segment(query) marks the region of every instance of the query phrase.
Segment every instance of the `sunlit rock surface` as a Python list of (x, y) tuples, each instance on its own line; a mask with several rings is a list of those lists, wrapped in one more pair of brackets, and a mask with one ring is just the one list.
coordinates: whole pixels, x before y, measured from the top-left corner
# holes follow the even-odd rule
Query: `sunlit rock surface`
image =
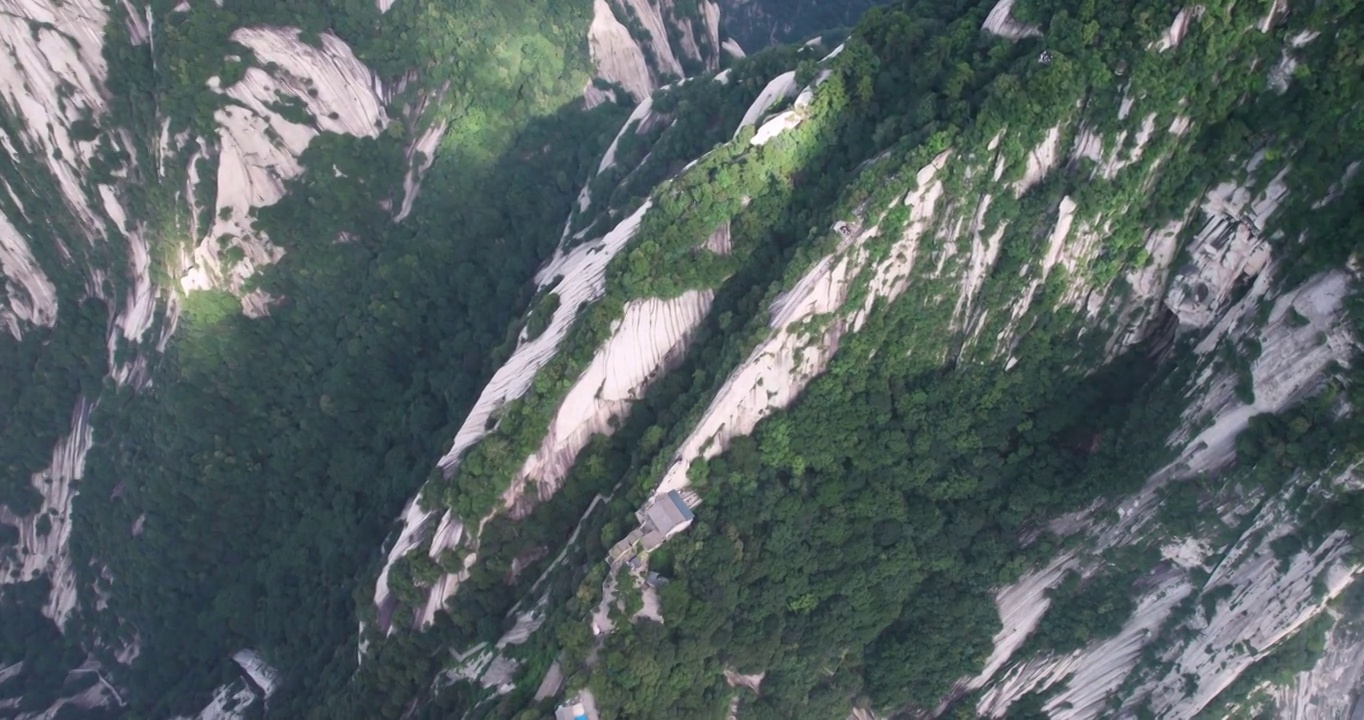
[(1019, 22), (1013, 19), (1011, 12), (1015, 0), (998, 0), (997, 4), (992, 8), (983, 25), (985, 31), (1007, 39), (1016, 40), (1025, 38), (1041, 36), (1041, 30), (1037, 27)]
[(769, 82), (750, 105), (740, 122), (736, 134), (743, 128), (755, 124), (776, 103), (795, 94), (797, 89), (796, 74), (793, 70), (776, 76)]
[[(491, 419), (504, 404), (522, 396), (529, 389), (537, 371), (553, 357), (567, 334), (579, 306), (597, 300), (605, 290), (605, 267), (631, 238), (651, 204), (647, 202), (600, 239), (558, 252), (555, 257), (536, 277), (540, 286), (559, 295), (560, 302), (547, 328), (536, 338), (523, 340), (486, 386), (457, 433), (450, 449), (438, 464), (443, 472), (454, 473), (463, 454), (495, 427)], [(388, 572), (395, 561), (428, 539), (424, 532), (435, 513), (424, 509), (413, 499), (402, 517), (403, 526), (376, 583), (374, 601), (383, 619), (391, 613)], [(428, 607), (432, 612), (441, 605), (434, 598), (453, 594), (454, 586), (444, 579), (432, 591)]]
[(105, 5), (97, 0), (73, 0), (65, 3), (48, 0), (0, 0), (0, 98), (16, 116), (24, 119), (24, 132), (12, 139), (0, 131), (0, 144), (13, 157), (21, 146), (30, 157), (41, 159), (56, 181), (64, 202), (91, 240), (102, 233), (104, 220), (83, 188), (83, 180), (91, 171), (91, 163), (97, 152), (96, 142), (74, 139), (72, 129), (78, 122), (96, 122), (105, 114), (107, 65), (103, 55), (103, 33), (108, 17)]
[(813, 317), (829, 314), (841, 309), (853, 280), (871, 259), (864, 244), (879, 233), (875, 226), (864, 230), (845, 224), (834, 230), (844, 238), (838, 250), (816, 262), (794, 286), (770, 305), (770, 334), (728, 378), (680, 448), (655, 492), (655, 496), (686, 487), (689, 465), (698, 458), (711, 458), (726, 449), (731, 438), (751, 432), (759, 420), (792, 402), (814, 376), (824, 371), (844, 331), (859, 328), (874, 300), (893, 298), (904, 291), (916, 244), (934, 218), (944, 186), (934, 177), (951, 155), (946, 151), (917, 174), (917, 189), (903, 200), (911, 210), (911, 222), (889, 256), (874, 269), (871, 284), (873, 291), (862, 306), (845, 310), (846, 314), (828, 324), (822, 332), (812, 338), (802, 324)]
[(602, 346), (564, 399), (539, 449), (527, 460), (520, 473), (523, 482), (515, 482), (503, 498), (508, 507), (516, 504), (528, 483), (535, 483), (537, 498), (549, 498), (558, 488), (577, 456), (594, 434), (610, 434), (612, 419), (625, 415), (633, 401), (640, 399), (651, 383), (679, 360), (687, 345), (687, 339), (708, 311), (713, 295), (711, 291), (690, 291), (670, 300), (650, 299), (630, 302), (612, 335)]
[(711, 0), (701, 0), (693, 4), (694, 14), (676, 10), (673, 0), (594, 0), (592, 21), (588, 29), (588, 46), (596, 71), (594, 80), (585, 87), (583, 95), (589, 109), (616, 97), (612, 91), (598, 86), (596, 80), (622, 87), (634, 102), (640, 102), (656, 89), (687, 76), (684, 61), (691, 67), (707, 71), (716, 69), (722, 45), (720, 38), (721, 10), (719, 5)]
[(1204, 11), (1203, 5), (1182, 8), (1177, 14), (1171, 24), (1150, 47), (1157, 52), (1162, 52), (1177, 47), (1182, 41), (1186, 35), (1192, 22), (1201, 17)]
[[(599, 77), (607, 82), (620, 84), (637, 101), (647, 98), (656, 87), (650, 68), (643, 51), (626, 26), (617, 19), (607, 0), (593, 0), (593, 18), (588, 35), (589, 49)], [(585, 93), (590, 107), (608, 99), (606, 94), (590, 83)]]
[[(208, 234), (195, 248), (192, 266), (180, 280), (185, 291), (224, 286), (236, 290), (258, 267), (276, 262), (284, 251), (252, 227), (254, 209), (277, 203), (285, 193), (284, 183), (304, 172), (297, 159), (319, 133), (328, 132), (367, 137), (376, 136), (388, 122), (377, 80), (344, 42), (329, 33), (321, 34), (322, 49), (300, 41), (298, 29), (255, 27), (235, 30), (231, 39), (250, 48), (263, 66), (279, 68), (273, 73), (259, 67), (250, 67), (240, 81), (223, 89), (214, 77), (209, 84), (236, 102), (217, 111), (219, 155), (215, 220)], [(223, 264), (220, 252), (230, 246), (242, 248), (244, 259), (228, 267)], [(296, 122), (299, 110), (312, 119), (307, 123)], [(281, 106), (293, 106), (294, 112), (282, 112)]]

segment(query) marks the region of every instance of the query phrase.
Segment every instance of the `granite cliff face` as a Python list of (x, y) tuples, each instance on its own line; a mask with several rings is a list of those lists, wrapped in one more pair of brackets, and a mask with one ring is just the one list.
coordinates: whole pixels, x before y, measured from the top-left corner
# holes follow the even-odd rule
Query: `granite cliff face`
[[(998, 624), (972, 669), (937, 684), (935, 699), (889, 697), (859, 679), (832, 692), (851, 717), (1042, 712), (1053, 718), (1212, 716), (1266, 710), (1290, 718), (1349, 716), (1364, 675), (1353, 498), (1360, 490), (1352, 385), (1357, 350), (1354, 257), (1336, 238), (1358, 210), (1360, 148), (1348, 112), (1301, 138), (1269, 119), (1286, 104), (1346, 94), (1358, 13), (1348, 8), (1192, 6), (1107, 28), (1025, 0), (877, 13), (855, 32), (756, 54), (823, 15), (809, 3), (597, 0), (544, 20), (539, 32), (576, 32), (570, 49), (542, 37), (497, 43), (495, 63), (439, 36), (440, 4), (381, 0), (354, 19), (301, 17), (296, 27), (254, 6), (231, 18), (192, 3), (0, 1), (0, 266), (5, 276), (0, 341), (16, 370), (5, 427), (5, 469), (15, 480), (0, 503), (0, 594), (6, 619), (37, 646), (68, 648), (57, 661), (34, 649), (0, 656), (0, 708), (24, 718), (134, 710), (168, 717), (233, 718), (264, 710), (391, 716), (531, 717), (570, 694), (597, 692), (604, 713), (630, 717), (621, 658), (648, 658), (689, 641), (683, 632), (650, 649), (636, 635), (685, 626), (694, 609), (681, 566), (724, 538), (743, 551), (746, 528), (713, 520), (755, 480), (713, 475), (748, 455), (799, 479), (806, 450), (781, 445), (800, 406), (896, 349), (916, 374), (1033, 377), (1040, 347), (1064, 359), (1049, 368), (1077, 387), (1116, 368), (1144, 367), (1120, 404), (1160, 407), (1160, 435), (1122, 470), (1134, 479), (1031, 518), (1008, 539), (1016, 558), (988, 589)], [(459, 243), (403, 244), (474, 226), (481, 245), (515, 254), (517, 233), (536, 233), (528, 254), (539, 267), (486, 306), (488, 342), (469, 330), (411, 329), (403, 311), (443, 306), (442, 273), (472, 288), (481, 261)], [(794, 682), (778, 658), (758, 659), (735, 646), (675, 673), (706, 687), (707, 709), (731, 718), (762, 715)], [(365, 376), (336, 363), (371, 353), (401, 398), (382, 420), (409, 437), (289, 467), (290, 438), (363, 422)], [(583, 170), (532, 179), (572, 200), (534, 229), (509, 218), (522, 200), (493, 209), (458, 204), (500, 168), (538, 163), (568, 147)], [(1130, 583), (1131, 608), (1070, 646), (1045, 646), (1068, 596), (1120, 576)], [(297, 406), (234, 393), (232, 382), (276, 372), (235, 352), (334, 325), (338, 336), (287, 354)], [(675, 496), (705, 529), (610, 565), (604, 552), (637, 524), (635, 512)], [(342, 552), (282, 541), (253, 511), (277, 504), (270, 483), (316, 491), (277, 515), (320, 537), (349, 524), (374, 542)], [(314, 619), (271, 588), (323, 567), (346, 584)], [(194, 682), (166, 683), (168, 632), (207, 623)], [(203, 569), (226, 533), (263, 548), (256, 577), (218, 577)], [(1069, 455), (1101, 457), (1124, 439), (1100, 422), (1056, 441)], [(204, 616), (161, 618), (151, 587), (185, 581), (184, 604)], [(576, 129), (577, 136), (507, 124), (526, 107)], [(359, 465), (383, 491), (383, 507), (336, 480)], [(842, 648), (829, 678), (862, 677), (863, 648)], [(791, 616), (820, 616), (814, 591), (778, 600)], [(944, 61), (924, 87), (902, 71), (931, 52)], [(354, 311), (319, 304), (319, 287), (354, 289)], [(195, 402), (216, 416), (202, 439), (187, 438)], [(1306, 435), (1332, 438), (1314, 458), (1295, 456)], [(397, 332), (372, 345), (358, 313)], [(236, 416), (273, 444), (232, 438)], [(934, 499), (973, 492), (969, 471)], [(232, 489), (242, 476), (267, 480), (258, 496)], [(502, 118), (479, 101), (514, 96)], [(425, 292), (395, 279), (433, 274)], [(412, 62), (425, 52), (452, 58), (448, 65)], [(274, 611), (311, 628), (275, 627)], [(181, 512), (174, 496), (209, 495)], [(411, 337), (411, 357), (383, 347)], [(151, 86), (152, 107), (127, 100)]]
[[(375, 209), (390, 216), (394, 229), (409, 216), (438, 153), (450, 146), (450, 82), (424, 78), (419, 67), (379, 72), (356, 54), (354, 31), (316, 30), (315, 17), (298, 17), (307, 29), (283, 24), (269, 12), (224, 16), (220, 8), (181, 2), (11, 2), (0, 10), (4, 39), (0, 112), (4, 167), (0, 171), (0, 261), (5, 283), (0, 319), (8, 340), (5, 362), (21, 395), (8, 397), (7, 442), (29, 460), (6, 468), (17, 477), (0, 504), (0, 523), (6, 527), (0, 577), (12, 599), (41, 587), (31, 607), (88, 653), (85, 661), (61, 670), (16, 658), (4, 667), (4, 708), (20, 708), (22, 718), (127, 705), (117, 676), (140, 657), (141, 634), (119, 617), (117, 635), (69, 626), (71, 614), (104, 613), (119, 579), (95, 557), (90, 563), (95, 582), (79, 581), (69, 548), (88, 450), (110, 431), (97, 429), (91, 415), (124, 390), (151, 394), (184, 312), (211, 318), (238, 311), (250, 319), (264, 318), (289, 297), (261, 286), (262, 274), (285, 257), (294, 238), (273, 236), (260, 216), (320, 176), (380, 185)], [(679, 15), (671, 3), (601, 3), (582, 30), (592, 47), (579, 62), (593, 72), (582, 93), (585, 106), (645, 99), (660, 85), (717, 67), (720, 58), (719, 7), (706, 3), (696, 17)], [(245, 680), (219, 689), (201, 716), (235, 716), (273, 692), (268, 659), (252, 649), (234, 655)], [(372, 143), (398, 138), (403, 167), (396, 176), (335, 164), (320, 168), (310, 155), (344, 137)], [(66, 348), (74, 336), (100, 349), (77, 370), (35, 348)], [(402, 24), (421, 9), (379, 1), (373, 12)], [(123, 531), (135, 544), (149, 526), (149, 512), (136, 512)], [(101, 680), (86, 691), (27, 692), (24, 687), (84, 685), (87, 676)], [(358, 233), (343, 228), (329, 238), (339, 246), (356, 242)], [(118, 479), (108, 500), (119, 503), (134, 477)], [(79, 378), (78, 391), (56, 390), (53, 378)], [(206, 42), (202, 30), (215, 22), (225, 33)], [(62, 419), (46, 416), (26, 435), (34, 413), (60, 412)], [(591, 432), (568, 431), (580, 445)]]
[[(1179, 200), (1185, 209), (1167, 224), (1141, 229), (1140, 262), (1115, 279), (1099, 279), (1089, 271), (1111, 252), (1109, 237), (1133, 202), (1064, 194), (1045, 208), (1035, 232), (1046, 242), (1011, 278), (995, 271), (1012, 218), (990, 210), (999, 197), (1023, 198), (1058, 176), (1087, 176), (1124, 187), (1150, 189), (1199, 127), (1197, 118), (1129, 83), (1118, 104), (1059, 104), (1037, 135), (1020, 134), (1007, 124), (967, 134), (908, 171), (890, 205), (853, 207), (829, 228), (831, 253), (813, 258), (769, 303), (766, 326), (746, 358), (731, 369), (671, 452), (651, 465), (652, 496), (688, 490), (690, 471), (793, 403), (879, 308), (918, 286), (932, 287), (921, 312), (943, 314), (942, 335), (912, 352), (988, 363), (1007, 373), (1019, 362), (1019, 343), (1044, 286), (1059, 307), (1081, 316), (1110, 359), (1140, 345), (1182, 343), (1195, 367), (1179, 391), (1187, 403), (1183, 422), (1166, 441), (1176, 459), (1153, 473), (1138, 494), (1105, 498), (1084, 513), (1055, 520), (1054, 531), (1075, 547), (997, 591), (1003, 627), (980, 675), (962, 679), (948, 703), (970, 693), (980, 714), (1002, 715), (1025, 695), (1043, 696), (1052, 717), (1095, 717), (1114, 710), (1180, 718), (1237, 706), (1226, 691), (1314, 618), (1336, 615), (1332, 601), (1349, 587), (1359, 568), (1344, 530), (1322, 536), (1293, 557), (1276, 559), (1283, 537), (1298, 537), (1313, 508), (1355, 487), (1354, 465), (1342, 459), (1326, 473), (1293, 475), (1272, 493), (1246, 487), (1233, 470), (1236, 438), (1257, 415), (1279, 413), (1318, 393), (1352, 362), (1358, 347), (1344, 305), (1356, 277), (1345, 267), (1290, 281), (1274, 241), (1286, 214), (1339, 201), (1337, 190), (1313, 197), (1294, 185), (1294, 163), (1266, 163), (1267, 153), (1250, 148), (1200, 194)], [(583, 441), (565, 444), (566, 416), (608, 435), (631, 407), (610, 398), (645, 396), (658, 371), (641, 374), (635, 365), (685, 343), (704, 319), (710, 292), (691, 292), (674, 297), (631, 300), (570, 391), (547, 409), (559, 419), (529, 435), (544, 438), (479, 528), (497, 514), (526, 517), (522, 485), (531, 486), (531, 503), (550, 498)], [(1134, 611), (1116, 635), (1062, 656), (1019, 656), (1020, 647), (1050, 606), (1051, 591), (1072, 570), (1087, 578), (1101, 571), (1106, 551), (1133, 546), (1159, 546), (1165, 557), (1139, 590)], [(793, 71), (775, 76), (752, 102), (734, 130), (733, 155), (762, 159), (760, 147), (800, 128), (827, 72), (802, 89)], [(438, 508), (404, 519), (402, 539), (389, 551), (389, 564), (424, 546), (432, 559), (452, 547), (468, 548), (462, 572), (432, 586), (417, 626), (430, 624), (434, 608), (459, 605), (459, 582), (478, 561), (478, 533), (423, 533), (420, 524)], [(1364, 669), (1349, 665), (1262, 683), (1279, 694), (1282, 712), (1298, 716), (1344, 711), (1352, 700), (1326, 701), (1326, 686), (1344, 687)], [(1219, 520), (1173, 538), (1160, 519), (1161, 498), (1170, 485), (1209, 481)], [(443, 461), (444, 482), (459, 482), (461, 457), (499, 431), (476, 411)], [(1012, 18), (1010, 2), (992, 7), (981, 28), (1010, 42), (1041, 37), (1042, 29)], [(646, 202), (592, 246), (609, 260), (655, 209)], [(534, 368), (511, 361), (485, 394), (490, 408), (511, 398), (501, 388), (519, 374), (525, 387)], [(618, 584), (629, 576), (610, 574), (592, 627), (610, 627)], [(1149, 49), (1158, 55), (1181, 44), (1193, 14), (1185, 11)], [(1216, 350), (1253, 342), (1258, 355), (1240, 372), (1225, 363)], [(1322, 664), (1352, 656), (1353, 632), (1341, 628)], [(728, 246), (728, 219), (697, 247)], [(598, 388), (595, 405), (583, 405), (578, 388)], [(484, 656), (484, 668), (505, 670), (496, 653)], [(446, 509), (439, 526), (468, 521)], [(651, 115), (646, 103), (621, 132)], [(882, 225), (898, 207), (899, 221), (889, 233)], [(636, 314), (646, 306), (656, 318), (642, 325)], [(1342, 178), (1353, 177), (1351, 160), (1341, 159)], [(544, 468), (546, 448), (555, 449), (553, 469)], [(635, 354), (616, 352), (626, 336)], [(799, 95), (786, 111), (772, 108)], [(1307, 41), (1291, 39), (1285, 53)]]

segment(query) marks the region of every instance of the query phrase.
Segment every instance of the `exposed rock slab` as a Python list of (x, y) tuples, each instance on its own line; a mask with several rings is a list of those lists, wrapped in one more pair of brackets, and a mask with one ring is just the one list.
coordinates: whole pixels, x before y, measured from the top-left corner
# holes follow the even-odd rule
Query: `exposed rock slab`
[[(44, 497), (40, 508), (31, 515), (21, 517), (13, 514), (7, 507), (0, 505), (0, 522), (18, 528), (19, 534), (15, 556), (0, 562), (0, 585), (31, 580), (39, 576), (46, 576), (52, 585), (42, 612), (59, 627), (63, 627), (77, 601), (75, 577), (68, 550), (68, 542), (72, 527), (72, 503), (78, 491), (76, 484), (83, 474), (86, 454), (93, 443), (88, 418), (93, 405), (80, 397), (72, 413), (71, 431), (54, 446), (50, 467), (31, 477), (32, 486)], [(44, 533), (39, 531), (39, 520), (44, 520), (48, 527)]]
[[(638, 102), (650, 96), (656, 85), (643, 51), (627, 27), (618, 20), (607, 0), (593, 0), (593, 17), (588, 34), (588, 46), (598, 76), (609, 82), (620, 84)], [(605, 99), (604, 95), (588, 93), (588, 107), (594, 106)], [(589, 90), (595, 89), (589, 83)]]
[(1041, 29), (1034, 26), (1016, 21), (1012, 16), (1011, 12), (1015, 0), (999, 0), (988, 15), (983, 25), (983, 30), (1003, 38), (1014, 40), (1018, 40), (1031, 37), (1041, 37)]
[[(346, 43), (330, 33), (321, 33), (321, 49), (302, 42), (298, 28), (250, 27), (234, 30), (232, 40), (250, 48), (263, 66), (279, 68), (273, 73), (259, 67), (250, 67), (240, 81), (223, 89), (213, 77), (209, 84), (236, 102), (215, 112), (220, 150), (214, 225), (193, 252), (193, 265), (180, 281), (186, 291), (225, 286), (235, 290), (260, 266), (275, 263), (284, 252), (252, 227), (254, 209), (277, 203), (284, 195), (285, 182), (304, 172), (298, 158), (321, 131), (374, 138), (387, 122), (378, 84), (372, 72), (359, 61)], [(284, 117), (277, 104), (290, 103), (305, 109), (311, 120), (307, 125)], [(227, 245), (241, 248), (246, 258), (230, 267), (224, 267), (218, 252)]]
[(0, 271), (4, 273), (8, 305), (0, 310), (0, 320), (17, 339), (22, 333), (23, 324), (51, 327), (56, 323), (58, 307), (56, 289), (34, 257), (27, 241), (4, 214), (0, 211)]
[(795, 94), (797, 88), (795, 71), (790, 71), (774, 77), (764, 88), (746, 110), (735, 134), (743, 128), (754, 124), (776, 103)]
[(892, 299), (905, 289), (912, 249), (926, 230), (944, 189), (936, 175), (951, 155), (947, 150), (917, 174), (917, 189), (904, 200), (912, 208), (911, 221), (887, 258), (880, 262), (870, 279), (872, 290), (865, 305), (849, 310), (846, 316), (832, 322), (814, 337), (801, 326), (808, 320), (840, 310), (853, 280), (870, 260), (864, 244), (878, 234), (876, 227), (859, 232), (845, 226), (839, 232), (847, 234), (837, 250), (816, 262), (791, 289), (776, 299), (770, 307), (770, 334), (727, 379), (676, 454), (655, 491), (655, 496), (686, 488), (688, 467), (697, 459), (713, 457), (726, 449), (732, 437), (749, 434), (762, 418), (790, 404), (814, 377), (823, 371), (838, 347), (838, 340), (846, 329), (860, 327), (871, 304), (878, 299)]

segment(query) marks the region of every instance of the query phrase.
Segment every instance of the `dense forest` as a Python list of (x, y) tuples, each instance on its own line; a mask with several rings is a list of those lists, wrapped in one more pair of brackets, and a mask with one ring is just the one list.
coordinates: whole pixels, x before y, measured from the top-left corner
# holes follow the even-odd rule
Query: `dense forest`
[[(117, 120), (134, 122), (141, 106), (161, 103), (180, 124), (207, 123), (222, 97), (197, 89), (222, 67), (232, 29), (247, 22), (270, 23), (336, 32), (379, 71), (393, 76), (440, 56), (453, 59), (434, 68), (429, 83), (459, 82), (446, 110), (452, 128), (411, 217), (397, 227), (376, 202), (401, 183), (402, 132), (372, 140), (322, 136), (301, 159), (306, 168), (335, 166), (339, 173), (309, 173), (293, 184), (285, 201), (261, 211), (258, 223), (287, 253), (258, 283), (287, 301), (258, 323), (240, 315), (235, 298), (211, 291), (185, 296), (179, 329), (149, 393), (124, 387), (106, 394), (92, 421), (98, 429), (78, 501), (72, 550), (86, 582), (103, 583), (91, 562), (97, 556), (120, 587), (107, 611), (78, 619), (100, 635), (139, 637), (143, 656), (127, 678), (129, 711), (148, 716), (196, 712), (211, 689), (234, 674), (229, 655), (243, 646), (258, 647), (295, 679), (271, 710), (294, 716), (337, 690), (354, 670), (355, 588), (361, 571), (375, 561), (389, 522), (429, 467), (509, 339), (507, 329), (528, 301), (528, 277), (553, 246), (576, 191), (626, 112), (610, 105), (584, 113), (575, 98), (588, 77), (583, 38), (589, 12), (580, 2), (461, 5), (404, 1), (379, 25), (373, 4), (252, 3), (170, 14), (154, 48), (110, 45), (117, 84), (128, 100)], [(516, 47), (531, 55), (508, 75), (505, 53)], [(146, 531), (129, 543), (129, 528), (141, 516)], [(358, 239), (347, 246), (330, 242), (342, 229)], [(33, 383), (49, 393), (60, 385)]]
[[(588, 680), (605, 708), (621, 717), (721, 717), (730, 691), (720, 671), (766, 672), (757, 696), (741, 695), (745, 717), (840, 716), (852, 705), (930, 709), (957, 679), (979, 671), (999, 623), (991, 593), (1048, 552), (1051, 543), (1018, 544), (1038, 520), (1131, 490), (1168, 455), (1163, 442), (1177, 421), (1189, 368), (1170, 362), (1153, 375), (1150, 350), (1139, 346), (1100, 374), (1074, 373), (1096, 361), (1078, 321), (1044, 304), (1023, 320), (1028, 329), (1014, 355), (1023, 360), (1006, 375), (979, 364), (969, 349), (949, 348), (947, 366), (930, 350), (951, 336), (944, 313), (909, 297), (859, 334), (792, 409), (761, 424), (753, 439), (738, 438), (727, 452), (689, 475), (704, 500), (698, 526), (651, 561), (651, 568), (676, 579), (661, 591), (665, 625), (637, 621), (613, 632)], [(1357, 78), (1311, 76), (1284, 97), (1257, 94), (1263, 104), (1244, 105), (1226, 77), (1194, 57), (1151, 58), (1140, 51), (1159, 23), (1178, 9), (1158, 2), (1127, 8), (1086, 3), (1018, 4), (1019, 19), (1051, 19), (1045, 43), (1051, 62), (1036, 63), (1040, 43), (1009, 46), (976, 34), (986, 9), (909, 3), (866, 15), (836, 65), (851, 98), (825, 147), (839, 147), (813, 174), (826, 179), (886, 146), (915, 147), (935, 133), (982, 135), (1006, 121), (1013, 132), (1052, 104), (1109, 91), (1115, 61), (1175, 102), (1208, 98), (1198, 112), (1257, 137), (1286, 137), (1284, 119), (1358, 91)], [(1072, 575), (1053, 591), (1054, 607), (1029, 643), (1031, 651), (1066, 652), (1116, 632), (1133, 608), (1128, 588), (1153, 565), (1149, 550), (1113, 561), (1118, 574), (1085, 582)], [(1239, 442), (1241, 466), (1280, 481), (1309, 453), (1316, 468), (1359, 452), (1359, 423), (1325, 421), (1331, 394), (1284, 417), (1261, 416)], [(1151, 227), (1169, 217), (1229, 152), (1224, 125), (1213, 124), (1180, 167), (1166, 170), (1131, 227)], [(1288, 227), (1313, 230), (1313, 242), (1290, 248), (1288, 276), (1301, 278), (1342, 261), (1358, 245), (1359, 205), (1348, 201), (1334, 208), (1332, 226), (1315, 214), (1294, 215)], [(786, 198), (785, 215), (764, 209), (774, 244), (827, 225), (817, 212), (835, 200), (803, 185)], [(1026, 232), (1061, 193), (1111, 194), (1120, 203), (1132, 189), (1097, 184), (1078, 186), (1047, 181), (999, 213)], [(1116, 230), (1090, 272), (1104, 282), (1141, 261), (1132, 231)], [(997, 276), (1005, 277), (1039, 252), (1037, 235), (1007, 235)], [(1360, 133), (1338, 128), (1315, 136), (1291, 135), (1316, 153), (1359, 147)], [(1267, 9), (1236, 4), (1219, 42), (1263, 42), (1238, 30)], [(856, 188), (888, 179), (873, 167), (851, 182), (847, 208), (866, 198)], [(1339, 165), (1309, 168), (1308, 183), (1324, 193)], [(1352, 511), (1333, 509), (1313, 522), (1318, 534), (1337, 527)], [(1357, 11), (1343, 3), (1315, 11), (1339, 19)], [(1313, 48), (1321, 59), (1353, 51), (1337, 45)], [(943, 61), (926, 66), (910, 60), (921, 52)], [(1318, 118), (1355, 115), (1338, 105)], [(916, 292), (926, 300), (937, 290), (929, 283)], [(1017, 292), (1003, 282), (1000, 301)], [(1224, 47), (1207, 57), (1235, 57)]]

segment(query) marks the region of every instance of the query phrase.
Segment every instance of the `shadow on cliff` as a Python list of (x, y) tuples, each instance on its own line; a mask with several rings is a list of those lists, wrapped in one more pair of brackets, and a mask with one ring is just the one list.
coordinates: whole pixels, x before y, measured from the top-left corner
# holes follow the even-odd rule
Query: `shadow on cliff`
[[(73, 543), (78, 568), (90, 568), (95, 556), (127, 589), (110, 600), (113, 614), (136, 623), (144, 656), (130, 671), (130, 707), (153, 714), (195, 713), (215, 686), (234, 673), (228, 655), (243, 647), (259, 648), (293, 679), (271, 701), (271, 711), (303, 717), (323, 685), (339, 691), (354, 668), (356, 600), (393, 519), (425, 479), (460, 420), (514, 339), (517, 321), (531, 297), (530, 278), (552, 251), (581, 179), (591, 170), (624, 111), (609, 106), (585, 113), (577, 101), (524, 125), (494, 161), (468, 162), (480, 153), (456, 150), (436, 158), (409, 219), (397, 226), (379, 202), (399, 186), (401, 139), (328, 138), (303, 156), (307, 171), (279, 204), (261, 212), (258, 227), (287, 252), (252, 284), (281, 300), (266, 318), (246, 319), (225, 292), (198, 293), (187, 299), (181, 326), (147, 392), (123, 392), (100, 408), (101, 438), (89, 461)], [(133, 542), (111, 506), (113, 487), (128, 478), (124, 510), (147, 513), (145, 532)], [(358, 162), (372, 165), (375, 176), (327, 173), (328, 163), (351, 170)], [(354, 241), (336, 242), (342, 230)]]

